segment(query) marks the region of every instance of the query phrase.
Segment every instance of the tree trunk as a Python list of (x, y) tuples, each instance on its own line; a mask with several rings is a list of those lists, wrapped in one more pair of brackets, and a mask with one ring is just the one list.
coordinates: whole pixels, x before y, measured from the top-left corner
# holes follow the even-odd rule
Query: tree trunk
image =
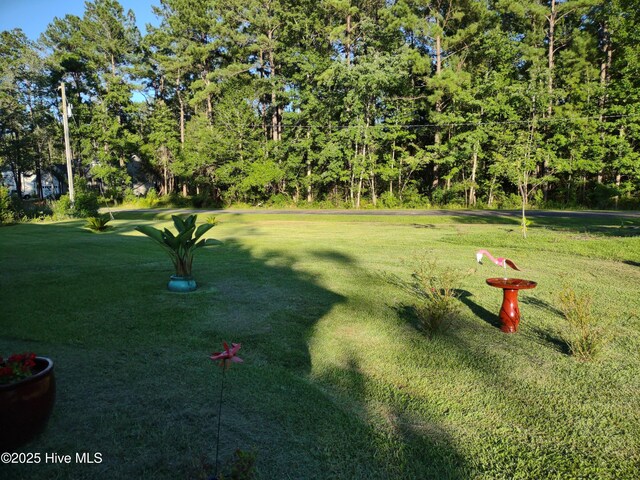
[[(439, 33), (436, 37), (436, 76), (440, 76), (442, 68), (441, 35)], [(432, 172), (432, 189), (436, 189), (439, 185), (439, 167), (438, 163), (434, 162)], [(441, 133), (440, 129), (437, 125), (435, 128), (434, 140), (434, 144), (437, 148), (441, 143)], [(439, 114), (442, 113), (443, 108), (442, 99), (437, 99), (435, 105), (435, 112), (439, 121)], [(437, 150), (435, 155), (438, 155)]]
[(179, 74), (176, 80), (176, 89), (180, 112), (180, 135), (181, 147), (183, 147), (185, 140), (185, 110), (184, 101), (180, 92), (179, 87), (180, 85)]
[(346, 20), (346, 34), (345, 51), (346, 63), (348, 67), (351, 65), (351, 38), (352, 28), (351, 23), (352, 17), (349, 13)]
[(356, 209), (359, 209), (360, 207), (362, 190), (364, 174), (364, 168), (361, 168), (360, 171), (359, 177), (357, 194), (356, 201)]
[(472, 155), (472, 168), (470, 181), (469, 194), (469, 204), (475, 207), (476, 203), (476, 198), (475, 185), (477, 169), (478, 159), (478, 143), (475, 142)]
[(488, 207), (491, 207), (493, 203), (493, 190), (495, 185), (496, 179), (496, 177), (494, 176), (491, 183), (488, 195), (488, 198), (487, 203)]
[(599, 106), (601, 110), (600, 121), (603, 121), (604, 109), (606, 105), (607, 97), (606, 91), (610, 78), (610, 71), (612, 64), (612, 56), (613, 52), (611, 42), (610, 32), (606, 23), (605, 22), (602, 26), (603, 37), (602, 35), (602, 44), (601, 48), (603, 53), (603, 57), (601, 61), (600, 72), (600, 84), (602, 92), (599, 101)]
[[(599, 101), (600, 113), (599, 118), (601, 125), (604, 121), (604, 115), (608, 97), (607, 90), (610, 78), (610, 72), (612, 64), (612, 53), (613, 53), (610, 34), (607, 23), (602, 23), (602, 48), (603, 56), (600, 68), (600, 77), (601, 95)], [(602, 171), (597, 174), (597, 183), (602, 185), (603, 179), (603, 173)], [(605, 143), (605, 136), (602, 128), (600, 136), (603, 144)], [(606, 158), (603, 158), (603, 165), (605, 164)]]
[(269, 76), (271, 83), (271, 101), (272, 117), (271, 121), (272, 131), (272, 141), (278, 141), (281, 139), (280, 134), (279, 115), (279, 109), (277, 103), (277, 94), (275, 82), (277, 71), (275, 63), (275, 54), (271, 43), (273, 39), (273, 30), (269, 30), (268, 33), (269, 44), (268, 59), (269, 57), (270, 72)]
[(354, 196), (355, 182), (355, 165), (357, 160), (358, 152), (358, 142), (355, 143), (354, 157), (350, 165), (350, 184), (349, 193), (352, 206), (355, 206)]
[[(548, 22), (548, 61), (547, 84), (548, 103), (547, 108), (547, 117), (550, 118), (553, 112), (553, 95), (554, 85), (553, 81), (554, 77), (555, 60), (554, 56), (555, 52), (555, 31), (557, 19), (557, 11), (556, 0), (551, 0), (550, 5), (550, 12), (547, 18)], [(542, 176), (546, 175), (549, 165), (547, 157), (545, 157), (542, 164), (541, 173)], [(548, 200), (548, 190), (549, 186), (546, 182), (542, 187), (545, 202)]]
[(549, 98), (548, 99), (548, 106), (547, 113), (548, 117), (551, 117), (553, 108), (553, 102), (552, 98), (553, 92), (553, 81), (555, 62), (554, 58), (555, 40), (555, 31), (557, 16), (556, 0), (551, 0), (550, 7), (550, 14), (547, 18), (549, 26), (548, 37), (548, 80), (547, 85)]

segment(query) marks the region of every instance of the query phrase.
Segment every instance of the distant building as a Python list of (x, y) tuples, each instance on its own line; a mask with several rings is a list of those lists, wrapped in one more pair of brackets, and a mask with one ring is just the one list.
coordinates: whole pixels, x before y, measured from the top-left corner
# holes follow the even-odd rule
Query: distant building
[[(49, 172), (42, 171), (42, 186), (44, 198), (57, 198), (61, 193), (61, 185), (57, 178)], [(36, 174), (21, 174), (22, 190), (20, 194), (22, 198), (38, 198)], [(8, 170), (0, 171), (1, 175), (0, 183), (8, 188), (11, 193), (18, 193), (12, 172)]]

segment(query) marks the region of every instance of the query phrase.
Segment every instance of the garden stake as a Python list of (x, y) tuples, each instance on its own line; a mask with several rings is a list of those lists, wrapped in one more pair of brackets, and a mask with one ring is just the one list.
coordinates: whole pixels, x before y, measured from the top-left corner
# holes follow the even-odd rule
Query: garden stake
[(229, 366), (229, 362), (242, 363), (243, 361), (241, 358), (236, 356), (237, 352), (241, 348), (241, 344), (232, 343), (230, 349), (226, 342), (223, 342), (224, 351), (220, 352), (215, 352), (211, 354), (210, 359), (214, 361), (220, 361), (220, 365), (222, 368), (222, 379), (220, 393), (218, 419), (215, 465), (215, 475), (212, 480), (218, 480), (219, 465), (218, 466), (221, 423), (221, 416), (223, 397), (225, 375), (226, 371)]

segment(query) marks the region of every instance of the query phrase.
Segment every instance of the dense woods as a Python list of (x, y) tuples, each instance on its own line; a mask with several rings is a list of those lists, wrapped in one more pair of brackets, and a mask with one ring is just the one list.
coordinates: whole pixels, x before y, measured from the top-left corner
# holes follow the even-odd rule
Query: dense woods
[(345, 207), (446, 205), (519, 207), (521, 201), (535, 205), (637, 208), (640, 203), (640, 55), (640, 3), (636, 0), (316, 0), (161, 0), (154, 10), (159, 22), (143, 35), (136, 26), (134, 11), (125, 12), (116, 0), (87, 1), (83, 18), (71, 15), (54, 19), (36, 43), (17, 30), (0, 33), (0, 164), (18, 176), (22, 172), (40, 173), (65, 162), (58, 86), (64, 81), (68, 100), (73, 106), (70, 132), (74, 171), (112, 198), (122, 198), (134, 182), (146, 178), (160, 193), (192, 196), (202, 202), (336, 205)]

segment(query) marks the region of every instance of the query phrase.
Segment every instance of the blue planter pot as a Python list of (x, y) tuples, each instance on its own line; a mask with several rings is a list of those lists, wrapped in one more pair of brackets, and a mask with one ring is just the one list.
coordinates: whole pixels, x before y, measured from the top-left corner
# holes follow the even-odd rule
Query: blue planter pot
[(168, 290), (174, 292), (187, 292), (196, 291), (197, 285), (195, 281), (192, 277), (188, 276), (185, 277), (176, 275), (172, 275), (169, 282), (167, 286)]

